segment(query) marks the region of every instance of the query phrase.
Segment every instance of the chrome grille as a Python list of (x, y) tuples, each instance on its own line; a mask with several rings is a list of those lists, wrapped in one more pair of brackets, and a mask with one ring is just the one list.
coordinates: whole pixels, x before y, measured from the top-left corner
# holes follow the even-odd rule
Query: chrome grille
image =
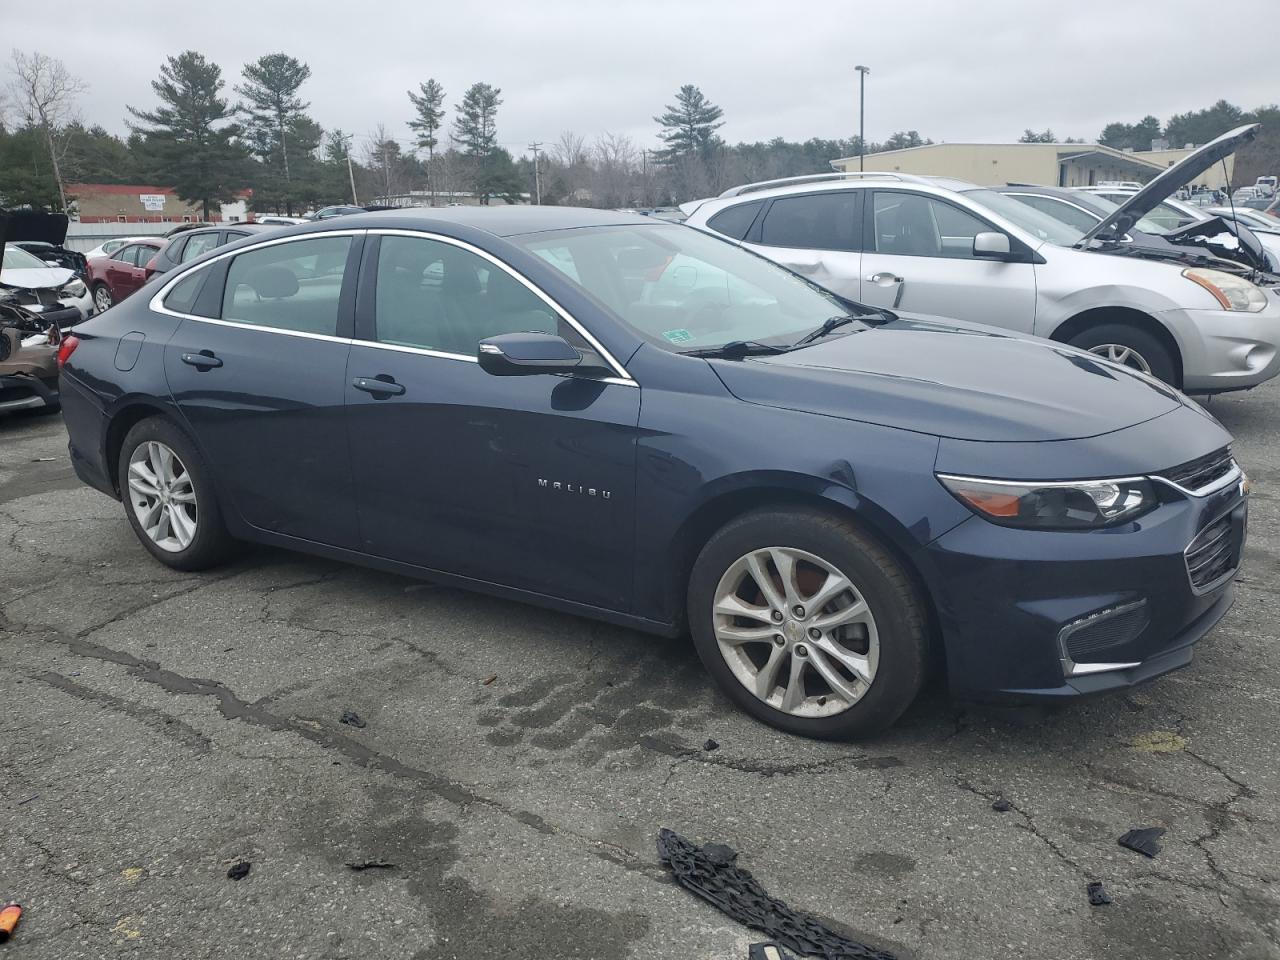
[(1191, 542), (1184, 554), (1189, 577), (1193, 587), (1198, 590), (1205, 590), (1232, 573), (1236, 564), (1237, 547), (1231, 515), (1227, 515), (1215, 521), (1202, 530)]
[(1237, 467), (1228, 446), (1210, 454), (1155, 474), (1187, 490), (1196, 492), (1211, 485), (1233, 471)]

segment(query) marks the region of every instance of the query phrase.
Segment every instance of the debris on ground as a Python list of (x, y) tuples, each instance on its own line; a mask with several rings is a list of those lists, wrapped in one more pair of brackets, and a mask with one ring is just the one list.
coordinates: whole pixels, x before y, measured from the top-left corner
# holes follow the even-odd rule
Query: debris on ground
[(32, 463), (54, 462), (58, 458), (52, 457), (38, 457), (31, 460)]
[(357, 728), (364, 728), (367, 724), (359, 715), (352, 711), (348, 710), (343, 712), (340, 718), (340, 723)]
[(24, 910), (19, 903), (14, 902), (6, 904), (0, 911), (0, 943), (7, 942), (11, 937)]
[(1116, 841), (1122, 846), (1140, 853), (1150, 858), (1154, 858), (1161, 850), (1158, 840), (1166, 833), (1165, 828), (1159, 827), (1132, 828)]
[(1087, 890), (1088, 900), (1091, 906), (1098, 906), (1113, 904), (1113, 899), (1106, 891), (1102, 882), (1094, 881), (1087, 884)]
[(719, 748), (720, 744), (714, 739), (707, 739), (703, 745), (703, 750), (709, 752), (713, 751)]
[(793, 955), (783, 950), (781, 946), (774, 942), (750, 943), (749, 948), (748, 960), (794, 960)]
[(1172, 753), (1184, 750), (1187, 745), (1187, 740), (1178, 734), (1164, 730), (1157, 730), (1137, 735), (1131, 738), (1128, 745), (1133, 750), (1143, 753)]
[(240, 861), (231, 866), (227, 872), (227, 877), (232, 880), (238, 881), (246, 877), (249, 873), (251, 869), (251, 863), (246, 861)]
[(22, 800), (18, 801), (17, 805), (21, 806), (33, 801), (39, 798), (40, 794), (36, 794), (26, 798)]
[(1003, 813), (1004, 812), (1009, 812), (1012, 808), (1012, 803), (1008, 800), (1002, 797), (998, 797), (992, 804), (990, 808), (994, 811)]
[(371, 861), (351, 862), (344, 864), (353, 871), (358, 872), (377, 869), (396, 869), (396, 864), (385, 861), (377, 860), (369, 860)]
[(481, 680), (481, 685), (487, 686), (493, 684), (499, 677), (495, 674), (487, 677)]
[(857, 942), (832, 930), (810, 915), (790, 907), (784, 902), (769, 895), (748, 871), (733, 864), (738, 854), (721, 843), (700, 847), (665, 827), (658, 834), (657, 849), (660, 860), (672, 873), (679, 884), (699, 896), (736, 921), (770, 936), (775, 947), (781, 947), (803, 956), (816, 956), (832, 960), (895, 960), (894, 955)]

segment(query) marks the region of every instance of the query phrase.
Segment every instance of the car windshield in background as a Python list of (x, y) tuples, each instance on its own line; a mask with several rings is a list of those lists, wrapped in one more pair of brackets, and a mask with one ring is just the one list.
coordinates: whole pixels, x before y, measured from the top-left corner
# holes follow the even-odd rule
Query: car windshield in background
[(1083, 232), (1026, 204), (1014, 197), (984, 189), (964, 190), (964, 195), (972, 201), (982, 205), (1041, 240), (1063, 246), (1072, 246), (1084, 236)]
[[(848, 305), (765, 259), (693, 229), (658, 224), (574, 229), (511, 238), (564, 273), (649, 341), (675, 353), (713, 348), (741, 340), (788, 346), (834, 316), (849, 314)], [(854, 322), (842, 329), (853, 331), (864, 327)]]
[(24, 250), (16, 246), (6, 245), (3, 254), (3, 269), (41, 269), (48, 268), (48, 264)]

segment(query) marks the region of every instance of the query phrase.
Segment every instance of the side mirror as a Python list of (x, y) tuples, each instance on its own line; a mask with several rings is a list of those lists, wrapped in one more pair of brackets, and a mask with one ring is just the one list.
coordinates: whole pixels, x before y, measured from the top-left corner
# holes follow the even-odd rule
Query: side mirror
[(519, 376), (543, 373), (569, 373), (583, 365), (583, 354), (559, 336), (533, 332), (496, 335), (479, 341), (477, 357), (481, 368), (494, 376)]
[(973, 245), (973, 256), (977, 258), (1005, 260), (1011, 258), (1011, 249), (1009, 237), (1004, 233), (995, 231), (979, 232), (974, 238)]

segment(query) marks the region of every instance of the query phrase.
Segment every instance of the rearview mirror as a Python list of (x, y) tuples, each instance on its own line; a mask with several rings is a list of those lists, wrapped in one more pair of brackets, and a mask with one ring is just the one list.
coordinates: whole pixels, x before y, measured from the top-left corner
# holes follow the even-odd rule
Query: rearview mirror
[(545, 373), (564, 373), (572, 371), (583, 363), (583, 354), (561, 337), (545, 333), (525, 332), (498, 335), (479, 341), (477, 357), (481, 368), (494, 376), (518, 376)]
[(1002, 260), (1010, 258), (1011, 248), (1009, 238), (1005, 233), (995, 231), (979, 232), (974, 238), (973, 245), (973, 257)]

